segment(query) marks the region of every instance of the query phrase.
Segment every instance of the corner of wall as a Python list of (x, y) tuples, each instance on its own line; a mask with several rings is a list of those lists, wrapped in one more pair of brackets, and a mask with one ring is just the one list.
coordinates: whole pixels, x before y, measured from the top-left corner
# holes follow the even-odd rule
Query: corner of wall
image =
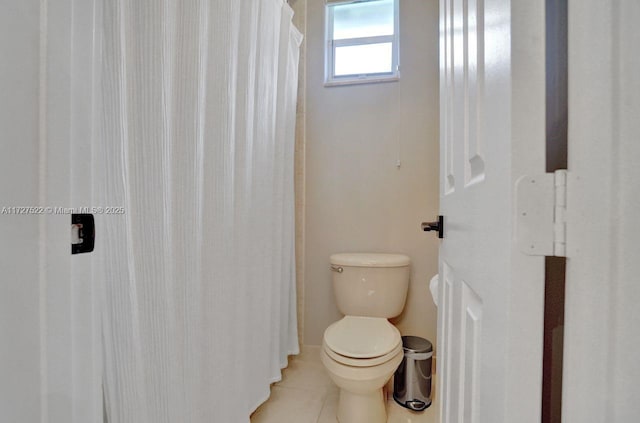
[(290, 4), (294, 11), (293, 23), (304, 36), (300, 49), (298, 97), (296, 117), (295, 162), (295, 174), (294, 178), (295, 190), (295, 235), (297, 315), (299, 344), (304, 345), (304, 306), (305, 244), (305, 192), (306, 130), (306, 68), (307, 46), (307, 0), (292, 0)]

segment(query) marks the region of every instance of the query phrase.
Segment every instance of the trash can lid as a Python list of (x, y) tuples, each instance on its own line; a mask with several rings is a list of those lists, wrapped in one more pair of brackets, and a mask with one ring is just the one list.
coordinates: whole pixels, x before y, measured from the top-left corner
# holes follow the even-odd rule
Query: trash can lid
[(423, 338), (415, 336), (402, 336), (403, 348), (405, 352), (421, 353), (430, 352), (434, 349), (433, 348), (431, 342)]

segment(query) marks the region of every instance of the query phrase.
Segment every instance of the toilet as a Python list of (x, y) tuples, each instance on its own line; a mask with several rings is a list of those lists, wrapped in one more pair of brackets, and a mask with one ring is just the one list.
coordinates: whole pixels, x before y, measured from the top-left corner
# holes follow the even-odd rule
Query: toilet
[(387, 417), (382, 389), (391, 377), (403, 359), (403, 350), (400, 332), (387, 320), (400, 314), (403, 310), (408, 289), (410, 257), (400, 254), (360, 253), (331, 254), (330, 260), (335, 298), (339, 309), (345, 316), (325, 329), (321, 354), (321, 360), (333, 381), (340, 389), (337, 418), (340, 423), (387, 423)]

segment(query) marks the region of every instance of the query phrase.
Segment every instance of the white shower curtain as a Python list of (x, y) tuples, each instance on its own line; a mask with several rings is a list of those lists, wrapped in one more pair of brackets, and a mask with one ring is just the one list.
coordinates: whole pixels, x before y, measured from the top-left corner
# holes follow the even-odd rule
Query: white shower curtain
[(293, 158), (298, 56), (301, 35), (291, 23), (292, 11), (282, 0), (104, 0), (97, 18), (102, 34), (96, 68), (101, 85), (94, 160), (96, 204), (125, 207), (124, 215), (97, 215), (95, 279), (103, 284), (105, 296), (103, 322), (106, 412), (110, 423), (205, 423), (246, 423), (251, 412), (269, 396), (269, 384), (279, 379), (288, 355), (298, 353), (295, 287)]

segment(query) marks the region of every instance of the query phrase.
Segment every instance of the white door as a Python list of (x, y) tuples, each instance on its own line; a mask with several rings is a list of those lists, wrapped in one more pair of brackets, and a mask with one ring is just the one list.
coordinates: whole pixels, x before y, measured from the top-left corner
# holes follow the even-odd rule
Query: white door
[(100, 324), (98, 316), (99, 290), (92, 284), (90, 255), (71, 255), (70, 214), (53, 214), (53, 208), (91, 206), (91, 135), (93, 36), (94, 8), (92, 1), (74, 0), (58, 1), (48, 7), (46, 0), (2, 1), (0, 7), (0, 163), (0, 422), (98, 423), (102, 421), (101, 361)]
[(608, 1), (594, 0), (569, 0), (569, 174), (567, 192), (567, 265), (563, 391), (563, 423), (623, 423), (640, 421), (640, 263), (640, 166), (640, 56), (637, 49), (640, 44), (640, 2), (633, 0)]
[(442, 423), (539, 423), (541, 418), (544, 288), (544, 258), (524, 255), (517, 249), (514, 232), (516, 180), (526, 174), (545, 173), (544, 2), (497, 0), (440, 0), (441, 154), (441, 214), (445, 215), (444, 236), (440, 249), (440, 283), (438, 307), (438, 368)]

